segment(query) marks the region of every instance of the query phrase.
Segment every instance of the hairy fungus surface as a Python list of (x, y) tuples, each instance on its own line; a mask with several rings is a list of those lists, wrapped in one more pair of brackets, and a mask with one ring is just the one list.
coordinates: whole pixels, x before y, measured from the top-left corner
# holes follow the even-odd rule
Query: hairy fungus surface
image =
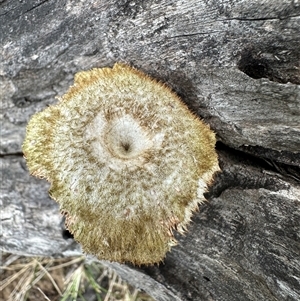
[(191, 113), (178, 97), (169, 88), (138, 71), (124, 64), (115, 64), (113, 68), (97, 69), (76, 73), (74, 84), (65, 95), (61, 97), (57, 105), (49, 107), (33, 116), (28, 125), (23, 149), (29, 170), (34, 176), (45, 178), (51, 183), (50, 194), (60, 205), (61, 210), (66, 216), (66, 226), (82, 246), (84, 251), (95, 255), (100, 259), (138, 264), (153, 264), (161, 261), (176, 241), (173, 235), (173, 229), (183, 233), (190, 221), (192, 213), (204, 199), (203, 195), (215, 172), (219, 170), (217, 156), (215, 150), (215, 136), (208, 126)]

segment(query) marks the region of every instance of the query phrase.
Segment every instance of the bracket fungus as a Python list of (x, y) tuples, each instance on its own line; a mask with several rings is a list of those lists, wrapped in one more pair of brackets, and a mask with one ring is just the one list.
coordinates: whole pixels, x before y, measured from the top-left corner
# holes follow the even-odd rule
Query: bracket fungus
[(50, 196), (59, 203), (61, 211), (66, 215), (66, 227), (81, 245), (84, 251), (106, 260), (139, 264), (152, 264), (162, 261), (166, 253), (176, 242), (173, 233), (174, 229), (183, 234), (190, 221), (193, 212), (204, 199), (203, 195), (215, 172), (219, 170), (217, 155), (215, 151), (215, 136), (208, 126), (190, 112), (184, 103), (165, 85), (152, 79), (141, 72), (124, 64), (116, 63), (113, 68), (103, 68), (80, 72), (75, 75), (75, 82), (68, 92), (60, 98), (58, 103), (33, 116), (28, 125), (23, 150), (30, 173), (35, 176), (45, 178), (51, 183)]

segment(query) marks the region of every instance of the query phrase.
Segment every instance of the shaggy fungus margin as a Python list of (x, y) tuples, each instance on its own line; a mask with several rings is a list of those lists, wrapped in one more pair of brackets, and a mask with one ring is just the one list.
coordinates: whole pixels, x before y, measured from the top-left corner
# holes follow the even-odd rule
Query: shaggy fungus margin
[(215, 172), (219, 170), (217, 155), (215, 151), (215, 136), (208, 126), (191, 113), (183, 102), (165, 85), (124, 64), (116, 63), (113, 68), (94, 69), (77, 73), (74, 84), (65, 95), (60, 98), (58, 103), (33, 116), (28, 124), (23, 150), (30, 173), (35, 176), (47, 179), (51, 184), (49, 195), (59, 203), (61, 211), (66, 215), (66, 227), (80, 244), (85, 252), (95, 255), (100, 259), (137, 264), (152, 264), (162, 261), (166, 253), (176, 242), (173, 233), (174, 229), (183, 234), (190, 221), (193, 212), (204, 199), (203, 195), (212, 179)]

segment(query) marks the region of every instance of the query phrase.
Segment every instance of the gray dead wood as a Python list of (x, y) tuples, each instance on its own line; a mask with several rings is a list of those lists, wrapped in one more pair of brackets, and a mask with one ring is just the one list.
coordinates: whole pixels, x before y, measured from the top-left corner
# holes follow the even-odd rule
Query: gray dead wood
[(62, 95), (72, 83), (75, 72), (96, 67), (111, 66), (118, 61), (126, 62), (165, 82), (177, 92), (193, 111), (206, 121), (216, 133), (219, 141), (217, 146), (222, 170), (207, 195), (208, 201), (194, 217), (188, 233), (183, 237), (178, 237), (179, 243), (159, 266), (137, 268), (132, 266), (105, 262), (132, 284), (146, 291), (159, 300), (300, 300), (300, 294), (300, 99), (300, 1), (280, 0), (247, 1), (241, 0), (221, 1), (197, 0), (169, 1), (165, 0), (135, 1), (107, 1), (1, 0), (0, 5), (0, 27), (1, 167), (1, 227), (0, 248), (5, 251), (30, 256), (68, 256), (81, 254), (80, 247), (71, 240), (63, 240), (61, 232), (61, 218), (58, 207), (48, 196), (48, 183), (29, 176), (21, 151), (26, 125), (31, 115), (56, 102), (55, 96)]

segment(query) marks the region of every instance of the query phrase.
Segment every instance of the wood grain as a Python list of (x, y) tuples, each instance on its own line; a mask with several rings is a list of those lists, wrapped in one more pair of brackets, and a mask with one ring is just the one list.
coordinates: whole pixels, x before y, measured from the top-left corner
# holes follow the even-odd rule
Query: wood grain
[(32, 256), (68, 256), (80, 254), (80, 248), (74, 241), (62, 239), (61, 218), (57, 205), (48, 197), (48, 183), (29, 176), (21, 151), (26, 125), (31, 115), (56, 102), (55, 97), (63, 94), (72, 83), (74, 74), (78, 71), (98, 67), (111, 66), (118, 61), (125, 62), (166, 83), (177, 92), (193, 111), (207, 122), (216, 133), (219, 141), (217, 145), (222, 170), (207, 195), (208, 201), (195, 216), (186, 237), (178, 237), (180, 243), (159, 266), (140, 268), (105, 262), (117, 270), (119, 274), (159, 300), (300, 300), (300, 294), (300, 96), (300, 1), (277, 0), (179, 1), (158, 0), (144, 1), (61, 1), (47, 0), (21, 1), (0, 1), (0, 57), (1, 179), (1, 227), (0, 248), (5, 251)]

